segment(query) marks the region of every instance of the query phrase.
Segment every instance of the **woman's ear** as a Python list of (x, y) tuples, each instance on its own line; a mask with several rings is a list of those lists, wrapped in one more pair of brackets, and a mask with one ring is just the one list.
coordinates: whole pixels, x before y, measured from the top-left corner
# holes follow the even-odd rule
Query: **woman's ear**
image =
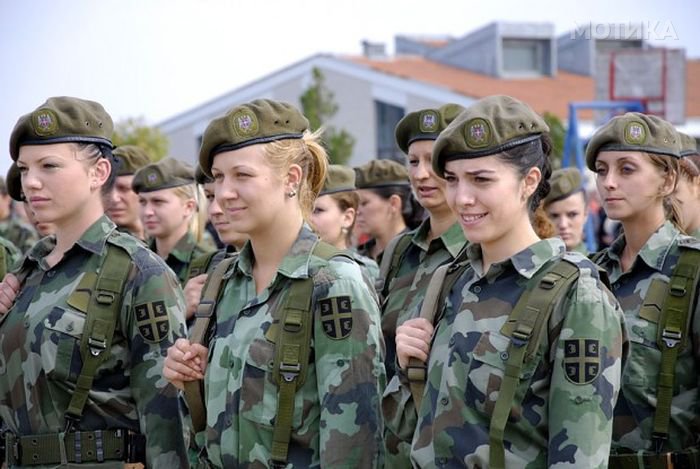
[(522, 180), (522, 196), (523, 200), (527, 200), (534, 194), (538, 187), (542, 178), (542, 174), (540, 169), (536, 167), (531, 167), (525, 175)]
[(91, 182), (91, 188), (101, 188), (106, 182), (108, 180), (111, 173), (112, 167), (109, 161), (105, 158), (100, 157), (90, 168)]
[(663, 182), (660, 188), (660, 193), (662, 197), (667, 197), (674, 193), (676, 189), (678, 178), (678, 173), (670, 168), (664, 174)]
[(392, 211), (400, 215), (402, 214), (402, 201), (401, 197), (397, 194), (392, 194), (388, 200)]
[(355, 220), (356, 213), (355, 209), (350, 207), (345, 210), (342, 214), (341, 227), (349, 230), (353, 225)]
[(289, 193), (291, 191), (298, 191), (301, 185), (303, 176), (303, 171), (301, 167), (297, 164), (292, 164), (289, 168), (286, 177), (286, 182), (285, 193)]

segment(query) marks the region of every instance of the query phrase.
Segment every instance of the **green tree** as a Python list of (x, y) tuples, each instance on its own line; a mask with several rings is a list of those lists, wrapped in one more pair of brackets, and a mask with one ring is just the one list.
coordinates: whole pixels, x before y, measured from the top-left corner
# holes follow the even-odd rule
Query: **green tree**
[(555, 115), (549, 112), (545, 112), (543, 118), (549, 127), (553, 146), (551, 156), (553, 170), (561, 167), (563, 155), (566, 134), (566, 130), (561, 120)]
[(312, 83), (300, 97), (303, 114), (309, 119), (310, 127), (314, 131), (324, 126), (323, 141), (332, 164), (345, 164), (350, 158), (356, 139), (344, 129), (338, 129), (325, 123), (338, 112), (338, 106), (335, 102), (334, 93), (325, 86), (325, 78), (320, 69), (313, 67), (312, 72)]
[(146, 125), (143, 118), (130, 118), (116, 123), (113, 135), (113, 142), (115, 146), (126, 145), (136, 145), (146, 150), (153, 161), (158, 161), (167, 155), (169, 147), (169, 143), (167, 137), (157, 128)]

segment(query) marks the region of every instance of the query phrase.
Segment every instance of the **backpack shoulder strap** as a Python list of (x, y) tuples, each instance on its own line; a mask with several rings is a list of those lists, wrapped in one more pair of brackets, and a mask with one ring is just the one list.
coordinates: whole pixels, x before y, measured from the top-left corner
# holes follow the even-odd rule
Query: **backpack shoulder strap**
[(109, 355), (122, 304), (123, 291), (132, 267), (132, 261), (128, 252), (121, 247), (107, 242), (107, 251), (97, 276), (95, 286), (90, 295), (85, 327), (81, 342), (81, 353), (83, 364), (70, 403), (65, 413), (66, 427), (81, 421), (84, 408), (98, 368)]
[[(439, 321), (438, 313), (442, 313), (442, 306), (445, 299), (455, 282), (465, 269), (466, 265), (455, 261), (449, 264), (443, 264), (435, 270), (426, 290), (426, 294), (420, 309), (420, 317), (424, 318), (434, 325)], [(416, 410), (420, 408), (427, 378), (427, 363), (415, 358), (410, 358), (406, 370), (406, 374)]]
[(188, 280), (193, 278), (208, 271), (209, 266), (214, 258), (220, 251), (213, 251), (194, 258), (189, 265)]
[(9, 254), (6, 247), (4, 246), (0, 246), (0, 279), (3, 279), (8, 271), (8, 267), (7, 262), (8, 262)]
[(376, 291), (382, 301), (385, 295), (385, 291), (388, 287), (402, 260), (403, 256), (411, 241), (414, 232), (408, 232), (395, 236), (389, 243), (383, 252), (381, 261), (379, 267), (380, 273), (376, 283)]
[[(657, 404), (654, 416), (652, 439), (654, 440), (657, 452), (661, 452), (664, 444), (668, 438), (671, 409), (673, 394), (675, 367), (679, 353), (687, 346), (690, 328), (691, 311), (696, 300), (696, 296), (700, 275), (700, 251), (695, 248), (685, 248), (680, 245), (680, 255), (670, 279), (661, 310), (658, 325), (657, 345), (661, 351), (661, 362), (657, 387)], [(645, 305), (648, 303), (645, 297)]]
[[(277, 411), (273, 430), (271, 455), (272, 463), (279, 467), (286, 467), (293, 420), (295, 392), (305, 383), (309, 363), (313, 326), (313, 295), (314, 281), (312, 276), (308, 278), (294, 280), (285, 299), (276, 342), (273, 366), (273, 378), (278, 386), (278, 396)], [(338, 255), (353, 258), (349, 255), (321, 241), (314, 246), (313, 254), (327, 261)]]
[(507, 351), (508, 356), (504, 375), (491, 419), (489, 432), (490, 446), (490, 466), (496, 468), (505, 468), (505, 454), (503, 442), (504, 430), (511, 411), (519, 381), (523, 363), (529, 358), (537, 354), (547, 324), (552, 311), (559, 300), (579, 277), (579, 267), (564, 259), (558, 259), (529, 285), (519, 299), (500, 332), (510, 337), (510, 341)]
[[(226, 272), (235, 260), (237, 256), (232, 256), (221, 261), (207, 279), (200, 302), (195, 313), (195, 320), (190, 335), (190, 342), (208, 346), (208, 337), (215, 307), (222, 289), (223, 279)], [(193, 426), (195, 432), (204, 431), (206, 424), (206, 409), (204, 401), (203, 384), (201, 380), (184, 382), (184, 396), (188, 406)]]

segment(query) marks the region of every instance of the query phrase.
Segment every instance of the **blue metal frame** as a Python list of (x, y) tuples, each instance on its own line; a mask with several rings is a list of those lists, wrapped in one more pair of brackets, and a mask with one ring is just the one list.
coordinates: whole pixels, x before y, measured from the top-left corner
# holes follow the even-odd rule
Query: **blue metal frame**
[[(585, 142), (579, 137), (578, 114), (578, 110), (608, 110), (612, 115), (614, 111), (641, 112), (645, 112), (645, 108), (642, 102), (638, 101), (592, 101), (588, 102), (573, 102), (569, 103), (569, 116), (562, 161), (562, 168), (570, 166), (569, 161), (572, 152), (575, 159), (575, 165), (583, 175), (586, 168), (583, 149)], [(585, 227), (585, 234), (587, 249), (591, 252), (595, 252), (597, 247), (592, 218), (588, 216)]]

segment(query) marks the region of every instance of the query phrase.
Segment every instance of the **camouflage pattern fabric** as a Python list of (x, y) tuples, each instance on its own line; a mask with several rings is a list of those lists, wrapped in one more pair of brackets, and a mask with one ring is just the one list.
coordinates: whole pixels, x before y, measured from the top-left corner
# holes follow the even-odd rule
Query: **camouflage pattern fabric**
[(585, 256), (588, 256), (589, 254), (588, 248), (584, 242), (582, 242), (572, 249), (572, 251), (577, 252)]
[[(192, 234), (189, 231), (185, 236), (180, 239), (165, 260), (166, 264), (172, 269), (179, 281), (181, 287), (184, 287), (189, 277), (189, 266), (192, 260), (214, 250), (207, 248), (200, 243), (196, 242)], [(149, 247), (153, 252), (157, 252), (155, 239), (151, 239), (149, 243)]]
[[(401, 262), (394, 277), (385, 279), (386, 298), (382, 306), (382, 330), (386, 346), (386, 354), (385, 365), (389, 381), (396, 373), (396, 347), (395, 342), (396, 328), (411, 317), (412, 312), (418, 310), (424, 298), (432, 275), (439, 266), (453, 261), (467, 243), (460, 225), (455, 223), (439, 237), (428, 242), (431, 219), (427, 218), (411, 234), (411, 241), (402, 257)], [(403, 442), (387, 429), (385, 433), (387, 467), (409, 467), (410, 444)]]
[[(620, 264), (620, 257), (626, 243), (623, 234), (603, 253), (598, 262), (608, 273), (614, 293), (623, 308), (631, 344), (631, 353), (624, 370), (622, 389), (615, 411), (613, 438), (613, 449), (626, 448), (636, 451), (653, 449), (651, 440), (656, 403), (656, 393), (661, 357), (661, 352), (657, 345), (657, 322), (646, 314), (640, 315), (641, 306), (653, 278), (668, 282), (679, 257), (679, 243), (700, 250), (700, 244), (696, 239), (682, 235), (670, 222), (665, 222), (649, 239), (634, 261), (630, 270), (623, 273)], [(691, 335), (693, 339), (678, 356), (675, 368), (674, 387), (669, 428), (669, 436), (663, 451), (679, 450), (697, 445), (700, 437), (700, 405), (698, 371), (700, 364), (700, 317), (696, 296), (696, 304), (691, 314)]]
[[(381, 467), (383, 446), (380, 400), (385, 382), (378, 308), (357, 264), (345, 257), (335, 257), (328, 262), (311, 254), (319, 238), (305, 225), (268, 287), (257, 296), (252, 273), (253, 254), (249, 242), (226, 274), (223, 294), (216, 308), (216, 335), (209, 346), (209, 361), (205, 377), (205, 400), (207, 408), (207, 429), (197, 435), (197, 443), (205, 444), (211, 464), (216, 467), (269, 467), (274, 419), (277, 411), (278, 389), (273, 379), (272, 367), (281, 305), (293, 279), (313, 277), (313, 333), (311, 358), (305, 383), (296, 391), (291, 440), (287, 467), (301, 468), (320, 467), (347, 467), (368, 468)], [(346, 318), (344, 327), (340, 320), (342, 316)]]
[(64, 416), (82, 366), (80, 343), (86, 321), (88, 293), (83, 300), (73, 294), (78, 284), (86, 281), (85, 276), (97, 277), (95, 273), (107, 251), (106, 242), (125, 248), (134, 262), (122, 299), (122, 311), (108, 359), (98, 368), (81, 420), (75, 429), (83, 431), (123, 428), (147, 435), (147, 467), (188, 467), (177, 390), (160, 375), (167, 349), (178, 338), (184, 336), (184, 299), (176, 280), (163, 261), (133, 238), (119, 233), (107, 217), (103, 216), (89, 228), (56, 266), (49, 268), (44, 259), (54, 247), (54, 237), (44, 238), (29, 252), (23, 266), (29, 274), (13, 306), (0, 324), (0, 418), (5, 428), (19, 436), (60, 432), (65, 428)]
[(356, 251), (352, 249), (348, 249), (348, 251), (356, 262), (357, 262), (366, 278), (370, 283), (373, 286), (379, 277), (380, 273), (378, 264), (372, 259), (368, 257), (364, 256), (360, 254)]
[(22, 254), (18, 248), (11, 242), (4, 238), (0, 237), (0, 248), (5, 249), (5, 272), (9, 272), (15, 264), (17, 262), (22, 258)]
[(510, 417), (504, 431), (506, 466), (516, 468), (566, 467), (606, 468), (612, 429), (613, 408), (618, 394), (625, 336), (622, 312), (614, 297), (604, 286), (594, 265), (580, 254), (566, 252), (562, 240), (554, 238), (540, 241), (505, 261), (494, 264), (483, 273), (480, 245), (469, 245), (457, 261), (468, 266), (446, 297), (444, 315), (436, 327), (429, 361), (427, 382), (421, 408), (416, 412), (404, 372), (399, 372), (388, 385), (383, 402), (383, 408), (387, 426), (404, 441), (412, 441), (411, 460), (415, 467), (489, 467), (489, 427), (504, 373), (510, 339), (499, 332), (531, 278), (554, 259), (564, 256), (580, 267), (579, 279), (552, 312), (538, 354), (523, 365)]
[(10, 217), (0, 222), (0, 236), (6, 239), (15, 245), (22, 253), (26, 253), (39, 239), (38, 235), (32, 226), (14, 217)]

